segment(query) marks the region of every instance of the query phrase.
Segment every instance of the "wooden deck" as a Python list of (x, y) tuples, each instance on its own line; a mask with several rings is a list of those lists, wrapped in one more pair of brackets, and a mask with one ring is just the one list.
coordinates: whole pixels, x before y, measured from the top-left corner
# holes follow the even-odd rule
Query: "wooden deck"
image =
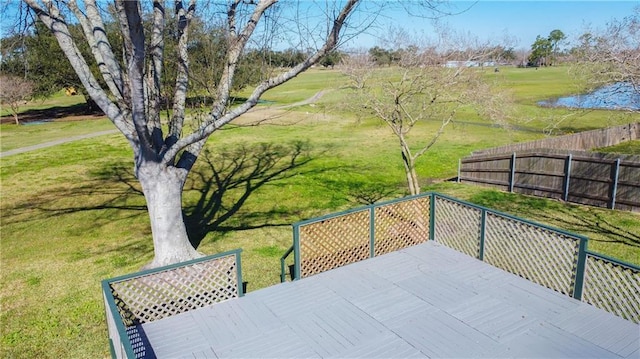
[(250, 293), (243, 297), (142, 325), (141, 330), (154, 352), (148, 356), (162, 358), (299, 358), (306, 357), (349, 358), (506, 357), (640, 358), (640, 326), (430, 241), (423, 244), (319, 274), (302, 280), (277, 285)]

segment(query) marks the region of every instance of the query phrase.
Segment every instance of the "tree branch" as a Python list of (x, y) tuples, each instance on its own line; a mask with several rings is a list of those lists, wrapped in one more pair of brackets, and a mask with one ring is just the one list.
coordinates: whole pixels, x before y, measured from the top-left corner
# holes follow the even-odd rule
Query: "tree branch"
[(142, 21), (140, 14), (139, 3), (125, 0), (115, 0), (119, 9), (125, 13), (120, 15), (126, 17), (126, 27), (128, 32), (122, 34), (128, 44), (127, 49), (127, 63), (129, 78), (129, 86), (131, 93), (132, 120), (140, 143), (140, 152), (136, 158), (136, 169), (143, 159), (148, 159), (155, 158), (156, 154), (153, 150), (152, 140), (147, 127), (147, 123), (145, 103), (144, 69), (145, 55), (145, 39)]
[(126, 109), (121, 108), (112, 102), (93, 75), (86, 61), (73, 41), (69, 29), (56, 4), (51, 1), (44, 1), (47, 7), (46, 10), (41, 7), (36, 0), (23, 0), (35, 13), (36, 15), (53, 34), (56, 38), (62, 50), (90, 96), (120, 131), (127, 139), (135, 151), (137, 139), (133, 130), (128, 124), (126, 120), (128, 113)]
[(153, 146), (156, 152), (162, 151), (163, 145), (163, 134), (160, 117), (161, 95), (161, 78), (163, 69), (164, 53), (165, 8), (162, 1), (154, 0), (153, 5), (153, 15), (149, 53), (150, 59), (146, 78), (147, 108), (147, 129), (151, 135)]
[[(205, 140), (215, 131), (255, 106), (263, 93), (293, 78), (309, 68), (337, 46), (341, 29), (349, 15), (356, 7), (360, 0), (349, 0), (341, 10), (339, 14), (333, 21), (333, 26), (323, 46), (317, 51), (304, 61), (284, 73), (264, 81), (256, 87), (246, 102), (219, 118), (215, 117), (224, 113), (218, 107), (213, 108), (208, 121), (190, 135), (180, 140), (165, 153), (162, 161), (167, 164), (182, 148), (188, 148), (182, 156), (197, 157), (203, 146), (198, 142)], [(249, 36), (258, 20), (252, 17), (243, 36)], [(188, 159), (183, 162), (181, 158), (184, 168), (190, 169), (196, 159)], [(259, 8), (262, 3), (271, 6), (276, 0), (260, 1)], [(227, 91), (225, 95), (225, 106), (229, 95)], [(247, 38), (238, 42), (246, 44)], [(230, 84), (223, 84), (229, 89)], [(266, 8), (260, 11), (261, 16)], [(232, 80), (231, 76), (226, 80)], [(223, 104), (219, 102), (217, 106)]]

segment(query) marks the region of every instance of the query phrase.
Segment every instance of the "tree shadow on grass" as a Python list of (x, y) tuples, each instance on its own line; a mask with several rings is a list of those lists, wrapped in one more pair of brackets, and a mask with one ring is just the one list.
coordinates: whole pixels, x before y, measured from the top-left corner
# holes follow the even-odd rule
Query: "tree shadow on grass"
[[(25, 124), (45, 122), (67, 118), (73, 119), (81, 115), (83, 119), (90, 118), (102, 118), (106, 115), (98, 108), (92, 107), (85, 103), (81, 103), (65, 106), (55, 106), (39, 109), (31, 109), (23, 111), (19, 113), (19, 119), (21, 124)], [(13, 123), (14, 120), (12, 116), (3, 116), (0, 121), (3, 123)]]
[(191, 197), (197, 193), (197, 200), (183, 206), (183, 216), (192, 245), (197, 248), (205, 237), (212, 232), (223, 232), (254, 229), (267, 227), (288, 226), (304, 211), (299, 208), (289, 208), (278, 205), (278, 197), (264, 199), (258, 209), (247, 211), (241, 211), (250, 197), (258, 190), (266, 185), (302, 174), (309, 174), (312, 170), (303, 169), (312, 159), (310, 145), (306, 142), (295, 142), (289, 145), (281, 145), (266, 143), (251, 146), (241, 145), (233, 149), (212, 154), (208, 151), (201, 158), (200, 166), (192, 171), (191, 176), (185, 187), (185, 196)]
[[(627, 246), (640, 248), (640, 234), (629, 230), (625, 228), (625, 220), (615, 220), (613, 216), (604, 216), (605, 209), (578, 206), (544, 198), (538, 198), (527, 196), (522, 196), (490, 190), (479, 193), (471, 198), (471, 202), (484, 206), (511, 213), (524, 218), (540, 218), (547, 224), (575, 233), (579, 233), (588, 237), (590, 241), (622, 244)], [(636, 216), (633, 214), (621, 213), (620, 216)]]
[[(266, 185), (279, 185), (280, 181), (300, 175), (306, 175), (327, 169), (323, 168), (310, 169), (307, 165), (321, 152), (312, 149), (309, 143), (297, 141), (287, 145), (268, 143), (253, 145), (242, 145), (215, 153), (206, 151), (200, 156), (200, 160), (191, 172), (184, 189), (183, 216), (191, 242), (197, 248), (208, 233), (247, 230), (268, 227), (288, 226), (311, 209), (305, 207), (299, 201), (292, 204), (282, 204), (277, 197), (263, 199), (258, 191)], [(3, 224), (33, 221), (87, 211), (98, 212), (93, 223), (73, 223), (74, 233), (92, 230), (115, 220), (126, 220), (131, 221), (140, 216), (146, 216), (147, 210), (139, 183), (135, 178), (128, 163), (117, 162), (107, 164), (91, 174), (94, 179), (70, 186), (64, 185), (15, 205), (3, 220)], [(125, 245), (128, 249), (148, 250), (149, 246), (129, 243)], [(247, 206), (249, 198), (257, 199)], [(124, 249), (119, 247), (108, 252)], [(276, 191), (267, 192), (277, 196)]]

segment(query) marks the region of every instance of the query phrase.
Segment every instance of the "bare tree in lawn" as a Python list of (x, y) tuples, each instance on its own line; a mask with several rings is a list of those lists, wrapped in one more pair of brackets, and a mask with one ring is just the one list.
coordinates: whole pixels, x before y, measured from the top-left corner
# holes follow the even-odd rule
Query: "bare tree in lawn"
[(15, 76), (2, 74), (0, 77), (0, 103), (7, 105), (10, 107), (16, 125), (20, 124), (18, 115), (20, 106), (26, 101), (28, 101), (32, 96), (34, 87), (31, 82), (23, 78)]
[[(366, 3), (359, 0), (344, 0), (332, 2), (291, 2), (281, 5), (283, 10), (279, 14), (277, 0), (239, 0), (200, 2), (192, 0), (186, 5), (180, 0), (172, 2), (177, 28), (165, 29), (167, 10), (163, 1), (151, 1), (144, 12), (142, 4), (136, 1), (116, 0), (114, 9), (124, 46), (124, 59), (120, 60), (113, 55), (115, 51), (106, 35), (104, 15), (95, 0), (87, 0), (80, 4), (75, 1), (23, 0), (53, 33), (90, 96), (126, 138), (133, 151), (136, 176), (142, 187), (149, 212), (154, 246), (154, 259), (147, 267), (160, 266), (202, 256), (190, 245), (181, 210), (182, 190), (188, 175), (210, 135), (256, 105), (261, 95), (308, 69), (337, 47), (348, 23), (352, 35), (366, 27), (375, 16), (375, 12), (368, 12), (367, 7), (382, 6), (387, 3)], [(212, 12), (203, 12), (202, 18), (213, 21), (220, 15), (226, 37), (224, 68), (215, 88), (214, 102), (204, 120), (192, 131), (187, 134), (185, 108), (189, 79), (189, 37), (191, 22), (201, 5), (211, 6)], [(241, 55), (253, 38), (270, 35), (273, 31), (282, 38), (286, 37), (283, 26), (306, 32), (288, 38), (306, 39), (313, 48), (309, 56), (294, 66), (259, 82), (243, 104), (233, 107), (229, 106), (232, 86)], [(91, 72), (88, 65), (70, 36), (66, 16), (73, 17), (73, 22), (81, 25), (95, 61), (99, 66), (102, 79), (98, 80)], [(161, 78), (166, 61), (178, 61), (178, 69), (173, 88), (162, 88)], [(168, 34), (177, 38), (177, 59), (165, 58), (164, 41)], [(160, 116), (161, 97), (166, 94), (173, 99), (170, 118), (166, 120)], [(143, 28), (143, 19), (148, 19), (151, 23), (148, 29)], [(309, 23), (294, 17), (304, 13)], [(260, 34), (255, 31), (260, 25), (266, 26)], [(363, 15), (356, 18), (352, 17), (356, 11)], [(321, 7), (314, 10), (307, 9), (314, 6)]]
[[(452, 32), (445, 32), (435, 46), (404, 46), (398, 52), (402, 54), (397, 67), (390, 69), (381, 69), (371, 66), (367, 75), (370, 79), (364, 85), (356, 88), (360, 101), (351, 101), (361, 106), (361, 110), (368, 111), (375, 117), (383, 121), (395, 135), (400, 147), (400, 153), (410, 194), (417, 194), (421, 191), (419, 179), (416, 169), (416, 161), (436, 144), (446, 127), (454, 121), (459, 110), (472, 106), (480, 113), (495, 120), (503, 120), (511, 101), (505, 93), (500, 93), (492, 89), (490, 82), (483, 78), (485, 73), (481, 66), (484, 60), (493, 56), (491, 52), (499, 47), (477, 44), (470, 44), (458, 38), (452, 39)], [(430, 137), (421, 137), (411, 136), (410, 131), (420, 125), (438, 124)], [(398, 50), (399, 40), (407, 41), (408, 37), (397, 37), (400, 32), (395, 34), (392, 46)]]
[(605, 29), (585, 31), (579, 38), (578, 46), (573, 48), (572, 54), (577, 59), (570, 69), (585, 92), (590, 92), (602, 86), (616, 84), (623, 86), (618, 86), (620, 93), (614, 89), (611, 93), (612, 96), (622, 95), (640, 97), (640, 5), (632, 14), (622, 19), (615, 19), (608, 23)]

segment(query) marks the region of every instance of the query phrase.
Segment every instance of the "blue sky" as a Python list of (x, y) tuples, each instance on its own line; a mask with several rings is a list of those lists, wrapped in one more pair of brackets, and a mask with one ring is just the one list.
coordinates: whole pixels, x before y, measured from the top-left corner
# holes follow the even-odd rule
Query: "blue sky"
[[(635, 7), (640, 6), (640, 1), (531, 1), (505, 0), (491, 1), (487, 0), (471, 1), (462, 1), (452, 0), (445, 9), (451, 12), (463, 12), (459, 14), (442, 18), (441, 21), (447, 23), (449, 27), (459, 33), (471, 33), (480, 40), (490, 40), (498, 44), (507, 33), (514, 42), (510, 45), (517, 49), (523, 48), (529, 49), (537, 35), (546, 36), (554, 29), (561, 29), (569, 39), (574, 39), (589, 26), (593, 28), (604, 28), (605, 24), (615, 18), (620, 19), (633, 13)], [(376, 45), (382, 45), (376, 39), (376, 35), (384, 32), (390, 26), (401, 27), (411, 33), (418, 35), (433, 36), (432, 21), (422, 18), (411, 17), (399, 9), (392, 10), (387, 9), (378, 18), (378, 26), (368, 30), (366, 34), (361, 34), (354, 40), (348, 42), (344, 48), (355, 47), (369, 48)], [(0, 17), (3, 34), (14, 23), (13, 18), (18, 5), (18, 0), (6, 0), (1, 2), (4, 13)], [(361, 14), (356, 15), (365, 18), (377, 9), (380, 4), (402, 1), (411, 4), (411, 0), (364, 0), (360, 6)], [(324, 0), (301, 0), (301, 3), (319, 7), (328, 6)], [(284, 6), (291, 6), (292, 0), (283, 0)], [(282, 44), (285, 48), (292, 45)], [(103, 3), (107, 0), (98, 0)], [(359, 23), (355, 18), (354, 23)]]
[[(440, 19), (457, 32), (462, 33), (470, 33), (482, 40), (489, 40), (500, 41), (506, 33), (515, 40), (514, 48), (530, 48), (537, 35), (546, 36), (554, 29), (561, 29), (570, 40), (576, 38), (589, 26), (594, 29), (602, 28), (614, 18), (621, 19), (632, 14), (635, 7), (640, 6), (640, 1), (495, 1), (481, 0), (476, 2), (464, 1), (452, 1), (449, 6), (452, 12), (468, 9), (460, 14), (446, 17)], [(382, 30), (389, 25), (399, 26), (415, 34), (422, 33), (428, 35), (434, 32), (430, 21), (409, 16), (400, 11), (394, 11), (387, 14), (386, 18), (379, 19)], [(360, 35), (356, 41), (347, 45), (367, 48), (377, 44), (374, 35)]]

